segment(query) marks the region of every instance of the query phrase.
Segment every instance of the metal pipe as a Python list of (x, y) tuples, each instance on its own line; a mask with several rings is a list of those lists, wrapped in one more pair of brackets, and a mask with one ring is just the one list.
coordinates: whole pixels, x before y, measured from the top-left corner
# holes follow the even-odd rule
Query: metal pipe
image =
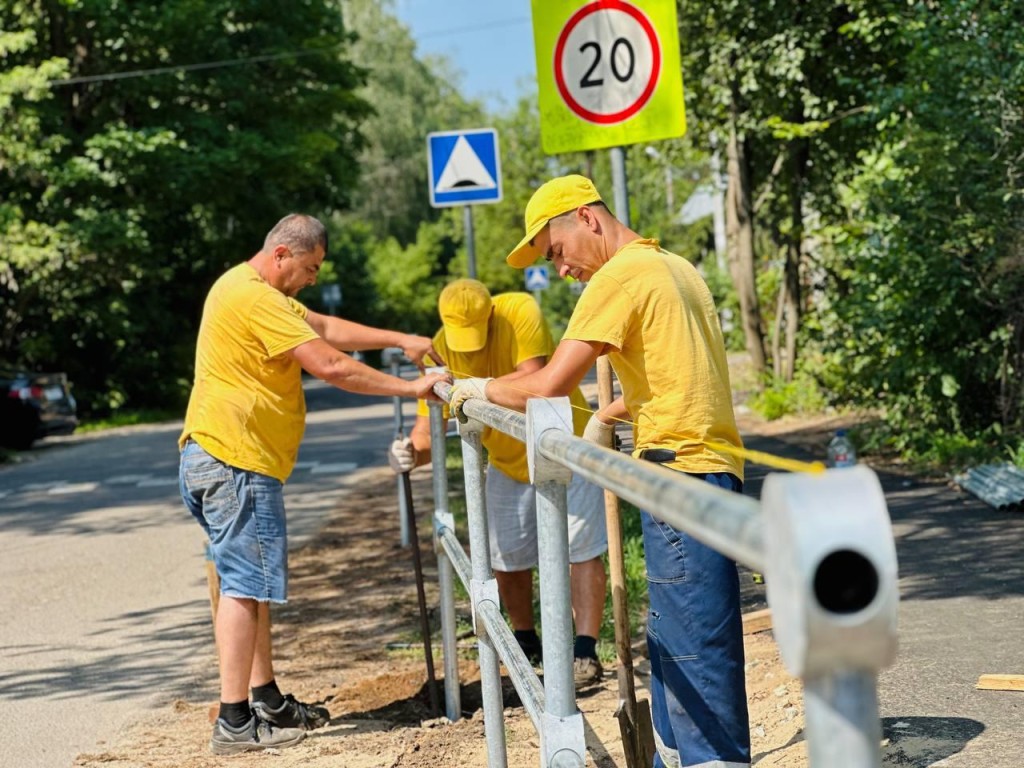
[(631, 227), (625, 151), (624, 147), (619, 146), (610, 148), (611, 169), (613, 182), (613, 194), (615, 206), (615, 216), (627, 227)]
[(742, 495), (722, 490), (701, 481), (584, 441), (579, 438), (548, 429), (541, 437), (539, 447), (542, 455), (563, 464), (586, 479), (613, 492), (729, 557), (757, 571), (765, 569), (763, 530), (758, 502)]
[[(399, 475), (397, 482), (399, 505), (400, 529), (400, 543), (403, 548), (410, 546), (412, 540), (408, 518), (407, 500), (403, 490), (402, 479)], [(394, 433), (396, 437), (402, 437), (403, 430), (402, 397), (394, 396), (393, 400), (394, 412)], [(390, 368), (392, 376), (399, 377), (400, 371), (400, 358), (398, 354), (390, 354)]]
[(476, 279), (475, 239), (472, 206), (466, 204), (463, 208), (464, 228), (464, 235), (467, 251), (467, 275), (469, 278)]
[(490, 601), (481, 604), (478, 618), (482, 618), (486, 624), (488, 634), (497, 648), (518, 694), (536, 729), (540, 732), (545, 705), (546, 693), (529, 661), (521, 649), (498, 606)]
[(863, 671), (838, 671), (834, 674), (804, 678), (805, 715), (810, 768), (877, 768), (881, 763), (881, 725), (878, 715), (877, 680), (875, 673)]
[[(490, 602), (484, 602), (479, 606), (478, 621), (482, 617), (487, 623), (488, 632), (494, 643), (526, 710), (539, 731), (545, 700), (544, 691), (536, 674), (507, 624), (499, 608)], [(445, 550), (464, 585), (469, 589), (472, 566), (454, 532), (448, 528), (440, 532), (441, 545)]]
[(429, 406), (430, 416), (432, 481), (435, 505), (434, 516), (434, 544), (437, 555), (438, 569), (445, 706), (446, 717), (453, 722), (461, 718), (461, 697), (457, 650), (457, 634), (453, 571), (453, 563), (444, 547), (440, 546), (442, 533), (453, 528), (452, 517), (448, 508), (448, 489), (446, 469), (446, 448), (445, 427), (441, 405), (432, 402)]
[[(472, 581), (474, 585), (493, 581), (490, 559), (484, 481), (485, 466), (479, 424), (461, 425), (460, 431), (464, 468), (466, 501), (472, 563)], [(486, 622), (476, 621), (476, 629), (479, 640), (479, 660), (485, 731), (487, 742), (489, 768), (507, 768), (507, 752), (504, 729), (503, 708), (499, 659)]]
[(543, 654), (544, 660), (544, 689), (549, 713), (560, 718), (568, 718), (576, 713), (572, 650), (573, 644), (570, 574), (568, 559), (568, 540), (566, 484), (558, 481), (546, 481), (536, 485), (536, 501), (538, 552), (538, 565), (541, 593), (540, 598)]

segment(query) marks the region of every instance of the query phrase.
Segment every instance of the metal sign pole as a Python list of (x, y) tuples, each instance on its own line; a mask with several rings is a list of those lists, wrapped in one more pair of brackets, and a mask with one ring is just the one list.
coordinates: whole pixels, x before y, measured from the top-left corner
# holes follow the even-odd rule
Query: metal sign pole
[(625, 149), (620, 146), (610, 148), (611, 165), (616, 216), (626, 227), (631, 227), (625, 153)]
[(464, 205), (464, 234), (466, 242), (467, 252), (467, 267), (468, 277), (472, 279), (476, 279), (475, 239), (473, 222), (472, 205)]

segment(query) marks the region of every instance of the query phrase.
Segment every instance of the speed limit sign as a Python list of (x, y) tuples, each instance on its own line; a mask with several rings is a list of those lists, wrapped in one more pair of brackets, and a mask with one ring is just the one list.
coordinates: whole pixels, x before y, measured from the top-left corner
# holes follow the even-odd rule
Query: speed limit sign
[(675, 0), (594, 0), (585, 4), (577, 0), (532, 0), (540, 102), (542, 144), (545, 151), (552, 154), (670, 138), (686, 133), (676, 16)]

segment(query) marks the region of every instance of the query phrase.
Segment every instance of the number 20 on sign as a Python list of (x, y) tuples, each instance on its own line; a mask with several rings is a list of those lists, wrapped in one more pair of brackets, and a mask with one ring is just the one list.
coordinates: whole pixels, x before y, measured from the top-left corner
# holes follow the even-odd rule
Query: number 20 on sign
[(592, 0), (532, 0), (532, 7), (539, 90), (542, 144), (545, 152), (551, 154), (609, 147), (682, 136), (686, 129), (675, 0)]

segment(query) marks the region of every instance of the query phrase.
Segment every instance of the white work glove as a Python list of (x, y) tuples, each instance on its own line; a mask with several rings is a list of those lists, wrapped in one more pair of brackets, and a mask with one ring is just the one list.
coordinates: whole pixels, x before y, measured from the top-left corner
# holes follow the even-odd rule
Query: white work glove
[(615, 429), (615, 423), (607, 424), (599, 420), (595, 412), (590, 418), (585, 428), (582, 438), (597, 445), (608, 448), (612, 448)]
[(457, 417), (460, 422), (464, 423), (468, 420), (462, 410), (463, 405), (467, 399), (478, 399), (487, 400), (485, 392), (487, 383), (493, 378), (468, 378), (455, 380), (452, 389), (449, 404), (451, 412)]
[(411, 439), (407, 437), (395, 438), (389, 449), (388, 456), (389, 465), (396, 474), (399, 474), (411, 471), (415, 466), (416, 456), (416, 452)]

